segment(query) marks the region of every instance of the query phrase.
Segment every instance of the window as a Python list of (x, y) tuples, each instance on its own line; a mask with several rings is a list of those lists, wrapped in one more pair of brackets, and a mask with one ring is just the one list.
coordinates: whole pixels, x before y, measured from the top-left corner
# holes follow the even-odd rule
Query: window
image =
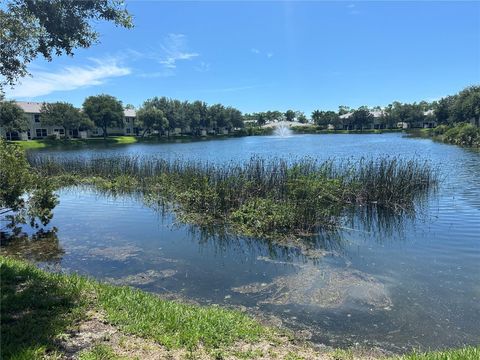
[(47, 135), (47, 129), (36, 129), (36, 137), (46, 137)]
[(65, 134), (65, 130), (62, 128), (56, 128), (55, 127), (54, 132), (61, 134), (59, 135), (63, 135)]
[(131, 133), (131, 129), (129, 128), (127, 128), (126, 131), (127, 134), (130, 134)]
[(40, 114), (34, 114), (34, 119), (35, 123), (39, 123), (40, 121)]

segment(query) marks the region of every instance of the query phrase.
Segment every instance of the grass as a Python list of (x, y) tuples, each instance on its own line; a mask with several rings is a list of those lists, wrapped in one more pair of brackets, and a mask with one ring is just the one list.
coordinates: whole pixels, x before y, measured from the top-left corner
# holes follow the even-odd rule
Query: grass
[(249, 235), (271, 237), (311, 234), (322, 228), (336, 227), (348, 211), (358, 206), (395, 212), (412, 211), (416, 200), (426, 195), (437, 184), (436, 173), (427, 163), (393, 158), (364, 159), (357, 162), (336, 162), (332, 160), (321, 162), (308, 158), (289, 163), (280, 159), (267, 160), (256, 157), (242, 164), (233, 163), (222, 165), (164, 160), (152, 157), (68, 158), (33, 155), (28, 158), (32, 166), (46, 176), (64, 185), (89, 184), (105, 190), (119, 192), (142, 192), (152, 203), (171, 203), (185, 221), (201, 223), (208, 225), (221, 223), (229, 226), (237, 232)]
[(431, 352), (416, 352), (395, 358), (395, 359), (400, 360), (476, 360), (480, 359), (480, 346), (468, 346), (463, 348), (457, 349), (452, 349), (443, 351)]
[(11, 143), (17, 144), (25, 150), (32, 150), (45, 148), (50, 147), (62, 146), (73, 147), (94, 145), (105, 144), (132, 144), (137, 142), (138, 138), (131, 136), (111, 136), (106, 139), (100, 138), (80, 139), (76, 138), (66, 139), (37, 139), (31, 140), (11, 141)]
[[(163, 300), (157, 296), (127, 287), (121, 287), (105, 284), (73, 274), (50, 273), (39, 269), (26, 261), (0, 256), (1, 300), (1, 337), (0, 358), (16, 360), (57, 359), (66, 357), (61, 343), (93, 312), (104, 314), (102, 322), (106, 322), (122, 332), (122, 341), (133, 336), (153, 341), (167, 349), (184, 349), (190, 358), (195, 358), (195, 351), (200, 349), (211, 358), (255, 359), (267, 355), (272, 359), (310, 359), (347, 360), (364, 358), (351, 350), (336, 350), (319, 353), (310, 348), (304, 353), (306, 344), (296, 348), (288, 347), (280, 348), (286, 344), (279, 340), (275, 329), (265, 327), (243, 313), (214, 306), (204, 307)], [(390, 359), (394, 360), (476, 360), (480, 358), (480, 346), (426, 353), (415, 353)], [(76, 358), (83, 360), (124, 360), (133, 358), (118, 355), (107, 340), (102, 343), (93, 342), (85, 349), (76, 354)], [(264, 341), (270, 343), (270, 348), (254, 348), (255, 344)], [(251, 348), (240, 350), (239, 344), (252, 344)]]
[[(62, 351), (58, 344), (63, 335), (77, 323), (85, 318), (88, 311), (94, 310), (105, 313), (106, 320), (128, 334), (133, 334), (153, 340), (167, 348), (183, 348), (192, 350), (199, 346), (213, 350), (230, 346), (237, 341), (253, 342), (268, 335), (268, 329), (242, 313), (213, 306), (203, 307), (163, 300), (154, 295), (127, 287), (121, 287), (104, 284), (76, 275), (55, 274), (45, 272), (26, 262), (6, 257), (0, 256), (1, 286), (1, 359), (39, 359)], [(83, 355), (85, 359), (96, 358)]]

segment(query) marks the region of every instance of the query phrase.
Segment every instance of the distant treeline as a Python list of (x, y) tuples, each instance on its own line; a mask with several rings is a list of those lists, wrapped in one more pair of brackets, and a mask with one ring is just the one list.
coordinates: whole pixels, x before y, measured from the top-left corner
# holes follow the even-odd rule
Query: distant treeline
[[(478, 126), (480, 115), (480, 86), (470, 86), (454, 95), (445, 97), (437, 101), (429, 102), (425, 101), (410, 103), (403, 103), (396, 101), (383, 108), (379, 106), (373, 107), (362, 106), (356, 109), (343, 105), (339, 106), (338, 111), (326, 111), (318, 109), (311, 112), (311, 122), (318, 126), (325, 128), (330, 125), (338, 129), (358, 129), (372, 127), (373, 124), (379, 125), (379, 128), (392, 128), (397, 127), (399, 123), (403, 123), (410, 127), (422, 127), (424, 123), (435, 124), (454, 124), (462, 122), (474, 122)], [(270, 122), (279, 121), (298, 121), (304, 123), (308, 122), (305, 114), (299, 111), (289, 110), (285, 112), (275, 111), (258, 112), (244, 115), (244, 120), (255, 121), (260, 125)]]
[[(137, 135), (155, 134), (159, 135), (182, 134), (200, 135), (226, 133), (241, 129), (247, 124), (248, 128), (237, 133), (251, 134), (255, 133), (252, 128), (269, 122), (284, 121), (297, 121), (303, 123), (311, 122), (321, 128), (329, 128), (351, 130), (380, 129), (402, 127), (434, 127), (441, 124), (450, 125), (467, 122), (479, 127), (480, 117), (480, 86), (470, 86), (455, 95), (445, 97), (433, 102), (406, 103), (394, 102), (383, 108), (379, 106), (371, 108), (364, 106), (354, 109), (347, 106), (339, 106), (338, 111), (330, 111), (316, 110), (312, 112), (310, 121), (303, 112), (291, 110), (283, 111), (270, 111), (244, 114), (238, 109), (220, 104), (208, 105), (202, 101), (183, 101), (161, 97), (156, 97), (146, 100), (136, 111), (136, 115), (127, 120), (134, 121), (134, 130)], [(71, 104), (63, 102), (44, 104), (41, 113), (41, 124), (64, 127), (66, 136), (74, 130), (86, 130), (96, 127), (102, 129), (106, 138), (108, 128), (123, 127), (125, 119), (125, 109), (136, 108), (131, 105), (123, 106), (122, 102), (112, 96), (103, 94), (86, 98), (80, 110)], [(14, 101), (1, 101), (0, 102), (0, 127), (7, 133), (27, 131), (29, 123), (22, 110)]]

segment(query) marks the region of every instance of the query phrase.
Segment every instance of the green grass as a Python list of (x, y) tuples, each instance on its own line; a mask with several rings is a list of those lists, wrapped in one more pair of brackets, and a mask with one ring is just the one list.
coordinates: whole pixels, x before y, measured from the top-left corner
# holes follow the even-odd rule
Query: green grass
[[(215, 307), (202, 307), (163, 300), (153, 294), (147, 293), (128, 287), (119, 287), (106, 284), (75, 275), (56, 274), (45, 272), (24, 261), (0, 256), (1, 296), (1, 359), (41, 359), (47, 354), (51, 355), (59, 352), (58, 339), (76, 323), (86, 318), (87, 311), (94, 310), (105, 313), (106, 320), (128, 334), (133, 334), (156, 341), (167, 348), (183, 348), (192, 350), (201, 345), (207, 349), (219, 349), (230, 346), (237, 341), (253, 342), (269, 334), (269, 330), (241, 312)], [(85, 359), (96, 359), (92, 353), (83, 355)], [(94, 349), (94, 352), (105, 352), (105, 349)]]
[(132, 144), (137, 142), (138, 138), (131, 136), (112, 136), (105, 139), (101, 138), (79, 139), (75, 138), (69, 139), (61, 139), (55, 140), (51, 139), (47, 139), (12, 141), (10, 142), (17, 144), (25, 150), (33, 150), (45, 148), (50, 147), (56, 147), (60, 146), (64, 147), (72, 147), (87, 146), (105, 144), (117, 145), (126, 144)]
[[(276, 344), (275, 330), (263, 326), (243, 313), (214, 306), (204, 307), (162, 300), (157, 296), (127, 287), (121, 287), (105, 284), (76, 275), (56, 274), (43, 271), (26, 261), (0, 256), (1, 298), (1, 339), (0, 358), (18, 360), (57, 359), (63, 356), (59, 341), (80, 322), (88, 317), (87, 313), (94, 311), (104, 314), (106, 321), (119, 329), (127, 336), (134, 334), (142, 338), (153, 340), (169, 349), (186, 349), (192, 354), (200, 346), (213, 356), (232, 354), (237, 358), (255, 358), (264, 355), (262, 350), (254, 349), (239, 353), (234, 344), (239, 341), (253, 344), (264, 339)], [(392, 358), (392, 360), (478, 360), (480, 356), (480, 346), (429, 353), (416, 353)], [(123, 360), (127, 358), (117, 356), (111, 347), (104, 344), (92, 344), (91, 348), (83, 351), (77, 356), (81, 360)], [(331, 360), (348, 360), (356, 358), (351, 350), (335, 350), (328, 355)], [(288, 352), (286, 359), (303, 359), (294, 352)]]
[(11, 143), (17, 144), (22, 148), (25, 150), (39, 149), (44, 148), (48, 146), (47, 142), (43, 140), (22, 140), (20, 141), (11, 141)]
[(394, 358), (392, 359), (401, 360), (476, 360), (480, 359), (480, 346), (471, 346), (458, 349), (452, 349), (443, 351), (429, 352), (414, 352), (410, 354)]

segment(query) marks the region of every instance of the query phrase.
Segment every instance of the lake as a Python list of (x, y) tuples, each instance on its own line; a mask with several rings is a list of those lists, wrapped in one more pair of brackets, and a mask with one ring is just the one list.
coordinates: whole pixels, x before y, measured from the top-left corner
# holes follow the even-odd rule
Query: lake
[(440, 171), (441, 182), (438, 191), (418, 206), (415, 214), (392, 217), (373, 216), (373, 221), (360, 214), (348, 219), (338, 231), (321, 234), (287, 246), (258, 239), (235, 236), (218, 229), (203, 229), (178, 222), (172, 212), (148, 206), (139, 195), (108, 196), (89, 188), (67, 188), (57, 192), (61, 203), (54, 209), (54, 217), (43, 236), (11, 242), (1, 251), (23, 255), (50, 269), (76, 272), (118, 284), (126, 284), (157, 293), (167, 298), (241, 308), (274, 324), (285, 326), (317, 343), (341, 347), (355, 345), (376, 346), (396, 352), (403, 352), (412, 348), (433, 349), (479, 343), (480, 336), (480, 181), (480, 152), (435, 142), (428, 139), (405, 138), (401, 133), (392, 134), (300, 135), (285, 137), (265, 136), (176, 143), (150, 144), (71, 149), (50, 149), (37, 151), (44, 155), (77, 156), (152, 155), (169, 159), (199, 160), (217, 163), (242, 161), (255, 156), (293, 159), (307, 156), (319, 159), (360, 159), (387, 155), (426, 160)]

